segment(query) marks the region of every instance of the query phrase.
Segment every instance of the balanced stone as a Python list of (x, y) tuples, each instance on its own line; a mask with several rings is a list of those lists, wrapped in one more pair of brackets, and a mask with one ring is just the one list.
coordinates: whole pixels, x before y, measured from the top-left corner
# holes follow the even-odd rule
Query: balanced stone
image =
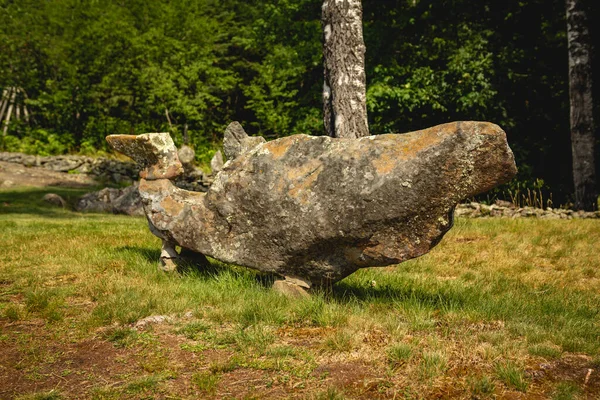
[[(228, 160), (206, 193), (192, 192), (176, 188), (170, 180), (148, 174), (140, 181), (139, 190), (151, 230), (169, 246), (174, 245), (227, 262), (281, 275), (301, 286), (333, 283), (361, 268), (396, 264), (424, 254), (437, 244), (452, 226), (454, 208), (459, 201), (490, 189), (511, 179), (517, 173), (513, 155), (507, 144), (505, 133), (496, 125), (484, 122), (454, 122), (407, 134), (387, 134), (356, 139), (333, 138), (322, 136), (295, 135), (267, 142), (247, 137), (241, 128), (229, 129), (225, 150)], [(116, 149), (136, 159), (151, 158), (145, 149), (143, 155), (137, 142), (168, 143), (168, 134), (148, 134), (139, 136), (109, 136), (108, 140)], [(145, 167), (150, 168), (153, 161), (145, 161)], [(161, 169), (177, 170), (164, 164)]]

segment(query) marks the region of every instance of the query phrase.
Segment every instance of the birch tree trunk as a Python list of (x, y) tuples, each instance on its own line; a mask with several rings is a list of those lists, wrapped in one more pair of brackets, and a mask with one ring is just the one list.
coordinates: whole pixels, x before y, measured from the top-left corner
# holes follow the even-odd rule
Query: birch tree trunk
[(322, 8), (322, 23), (324, 35), (324, 82), (323, 95), (325, 132), (330, 136), (344, 138), (357, 138), (369, 135), (366, 104), (366, 82), (364, 65), (365, 55), (365, 48), (362, 29), (362, 9), (360, 0), (324, 0)]
[(12, 88), (12, 94), (9, 101), (8, 109), (6, 117), (4, 122), (3, 137), (5, 137), (7, 133), (10, 121), (11, 116), (15, 101), (16, 97), (16, 88)]
[(597, 193), (594, 158), (595, 130), (593, 116), (592, 87), (592, 68), (591, 61), (592, 43), (589, 31), (587, 15), (583, 0), (566, 0), (567, 34), (568, 41), (569, 69), (570, 118), (574, 184), (575, 194), (575, 208), (590, 211), (597, 209)]

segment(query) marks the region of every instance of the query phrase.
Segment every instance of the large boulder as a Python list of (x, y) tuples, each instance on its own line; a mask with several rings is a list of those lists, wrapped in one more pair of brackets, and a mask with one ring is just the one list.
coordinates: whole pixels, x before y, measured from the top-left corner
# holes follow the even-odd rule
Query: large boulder
[[(505, 134), (497, 125), (483, 122), (454, 122), (407, 134), (390, 134), (352, 139), (339, 139), (322, 136), (295, 135), (268, 142), (257, 140), (254, 147), (245, 145), (251, 142), (236, 129), (234, 144), (226, 152), (229, 159), (207, 193), (196, 193), (176, 188), (169, 179), (142, 179), (139, 188), (145, 212), (154, 233), (165, 241), (223, 261), (278, 274), (307, 286), (338, 281), (360, 268), (396, 264), (427, 253), (453, 225), (453, 209), (459, 201), (490, 189), (511, 179), (517, 173), (513, 155), (507, 144)], [(136, 147), (123, 145), (118, 149), (129, 155)], [(114, 136), (109, 143), (121, 142), (121, 138)]]

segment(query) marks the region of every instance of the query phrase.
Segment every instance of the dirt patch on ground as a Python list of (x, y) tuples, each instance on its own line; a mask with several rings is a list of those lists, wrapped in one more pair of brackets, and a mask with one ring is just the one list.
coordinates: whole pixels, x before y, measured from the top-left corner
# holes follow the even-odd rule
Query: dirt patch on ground
[(570, 383), (583, 388), (583, 398), (592, 399), (600, 399), (600, 366), (594, 364), (592, 359), (588, 356), (575, 354), (568, 354), (557, 360), (540, 364), (538, 369), (535, 369), (528, 372), (534, 382), (538, 384), (542, 384), (550, 382), (555, 383)]
[(33, 186), (40, 187), (53, 186), (79, 188), (98, 186), (99, 184), (92, 176), (84, 174), (71, 174), (53, 171), (40, 167), (26, 167), (20, 164), (0, 161), (0, 187), (5, 188), (15, 186)]
[(47, 392), (53, 390), (58, 391), (68, 398), (81, 398), (82, 393), (89, 393), (91, 388), (104, 384), (118, 384), (122, 376), (133, 371), (135, 364), (123, 361), (135, 355), (129, 350), (116, 348), (110, 343), (100, 340), (89, 340), (73, 343), (66, 343), (54, 340), (46, 331), (43, 324), (36, 326), (0, 322), (1, 330), (8, 338), (3, 341), (0, 353), (0, 399), (11, 399), (24, 393)]

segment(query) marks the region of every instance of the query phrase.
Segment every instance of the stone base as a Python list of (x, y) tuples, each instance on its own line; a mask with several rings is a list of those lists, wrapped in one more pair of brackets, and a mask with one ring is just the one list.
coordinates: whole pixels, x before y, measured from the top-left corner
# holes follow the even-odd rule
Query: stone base
[(285, 296), (291, 298), (306, 298), (310, 296), (306, 289), (287, 280), (276, 280), (273, 285), (273, 290), (284, 295)]

